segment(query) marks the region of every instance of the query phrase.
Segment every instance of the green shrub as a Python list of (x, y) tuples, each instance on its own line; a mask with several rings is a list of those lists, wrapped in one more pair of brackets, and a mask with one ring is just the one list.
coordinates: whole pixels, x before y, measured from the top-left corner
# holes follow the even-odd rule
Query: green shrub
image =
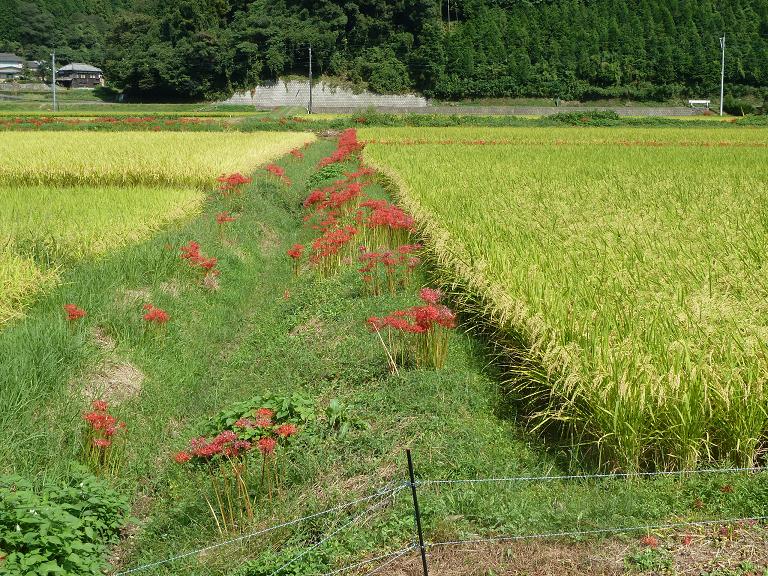
[(267, 408), (274, 411), (274, 423), (290, 423), (303, 427), (315, 423), (316, 418), (314, 401), (298, 393), (287, 396), (282, 396), (271, 394), (257, 396), (245, 401), (234, 404), (211, 418), (201, 432), (208, 435), (231, 429), (239, 419), (253, 417), (255, 411), (261, 408)]
[(67, 484), (48, 485), (36, 491), (29, 481), (17, 476), (0, 476), (0, 555), (6, 555), (0, 563), (2, 574), (25, 575), (70, 574), (74, 575), (101, 574), (106, 564), (104, 556), (107, 544), (117, 542), (120, 528), (124, 523), (129, 510), (128, 501), (112, 489), (103, 481), (78, 468)]
[(615, 111), (603, 111), (596, 110), (585, 112), (571, 112), (554, 114), (548, 118), (549, 121), (560, 124), (598, 126), (613, 126), (621, 123), (621, 118)]
[(310, 190), (327, 185), (331, 182), (337, 180), (344, 178), (345, 174), (345, 167), (340, 163), (332, 163), (313, 173), (307, 181), (306, 189)]
[(745, 100), (735, 98), (731, 96), (725, 96), (723, 103), (723, 110), (730, 115), (741, 116), (746, 116), (755, 113), (755, 106), (751, 103)]

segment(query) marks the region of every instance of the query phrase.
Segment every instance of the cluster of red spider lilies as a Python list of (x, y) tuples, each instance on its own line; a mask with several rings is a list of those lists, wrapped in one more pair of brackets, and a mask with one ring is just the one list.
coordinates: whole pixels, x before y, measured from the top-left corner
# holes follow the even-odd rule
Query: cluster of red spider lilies
[(201, 468), (207, 472), (213, 489), (212, 496), (205, 496), (208, 506), (220, 533), (235, 533), (253, 520), (255, 504), (260, 497), (267, 494), (271, 502), (273, 494), (281, 485), (284, 474), (280, 465), (281, 451), (299, 431), (296, 424), (277, 418), (274, 410), (262, 407), (234, 422), (232, 426), (209, 438), (203, 436), (192, 438), (189, 443), (189, 449), (175, 454), (174, 459), (180, 465)]
[(110, 414), (107, 402), (100, 400), (94, 400), (91, 406), (91, 410), (83, 414), (82, 417), (86, 424), (83, 436), (83, 443), (82, 448), (84, 460), (97, 472), (115, 474), (119, 465), (120, 441), (126, 429), (126, 424)]
[[(304, 221), (320, 233), (307, 249), (302, 244), (295, 244), (288, 250), (296, 275), (301, 271), (304, 255), (308, 252), (308, 266), (323, 275), (333, 273), (344, 263), (358, 261), (364, 291), (372, 295), (379, 295), (385, 290), (394, 295), (398, 290), (410, 287), (415, 269), (420, 262), (421, 244), (412, 243), (416, 225), (413, 217), (387, 200), (369, 197), (365, 188), (373, 183), (373, 171), (361, 165), (358, 155), (358, 169), (328, 186), (312, 190), (303, 202), (305, 213)], [(448, 339), (447, 331), (455, 327), (455, 315), (441, 302), (441, 292), (426, 288), (419, 293), (424, 304), (393, 312), (386, 316), (369, 318), (368, 325), (377, 335), (386, 353), (392, 371), (397, 373), (398, 365), (440, 368), (445, 363)], [(348, 161), (362, 149), (363, 144), (357, 141), (356, 130), (350, 129), (342, 132), (336, 151), (319, 163), (320, 168), (336, 162)]]

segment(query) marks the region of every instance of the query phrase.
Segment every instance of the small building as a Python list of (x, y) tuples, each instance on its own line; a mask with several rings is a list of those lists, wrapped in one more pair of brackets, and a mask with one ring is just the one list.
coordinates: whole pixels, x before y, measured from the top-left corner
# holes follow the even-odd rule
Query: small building
[(14, 54), (6, 53), (0, 53), (0, 81), (7, 80), (17, 80), (22, 76), (24, 65), (24, 60)]
[(58, 69), (57, 74), (57, 83), (67, 88), (92, 88), (96, 86), (100, 86), (104, 84), (103, 73), (101, 69), (84, 63), (70, 63)]

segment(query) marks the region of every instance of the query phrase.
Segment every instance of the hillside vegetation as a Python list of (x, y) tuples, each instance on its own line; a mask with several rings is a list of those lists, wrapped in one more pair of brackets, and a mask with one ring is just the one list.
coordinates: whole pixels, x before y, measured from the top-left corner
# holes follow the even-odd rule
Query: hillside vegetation
[[(273, 1), (261, 0), (140, 0), (32, 2), (13, 0), (11, 10), (0, 18), (0, 48), (15, 46), (29, 55), (44, 53), (43, 46), (58, 45), (68, 57), (88, 57), (105, 68), (111, 81), (133, 94), (154, 97), (215, 98), (281, 75), (308, 72), (308, 45), (312, 43), (315, 72), (327, 74), (385, 93), (419, 90), (429, 96), (446, 99), (490, 97), (540, 97), (569, 99), (628, 98), (642, 100), (661, 100), (690, 95), (714, 95), (719, 83), (720, 61), (719, 36), (728, 37), (726, 77), (731, 95), (751, 94), (763, 100), (768, 79), (768, 0), (734, 0), (725, 4), (710, 0), (558, 0), (542, 2), (503, 0), (466, 0), (449, 4), (434, 0)], [(74, 26), (57, 26), (57, 19), (73, 20)]]

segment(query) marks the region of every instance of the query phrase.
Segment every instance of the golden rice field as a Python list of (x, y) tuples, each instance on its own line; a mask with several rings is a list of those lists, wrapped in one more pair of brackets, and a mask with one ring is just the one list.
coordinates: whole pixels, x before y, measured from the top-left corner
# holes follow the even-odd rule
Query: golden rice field
[(201, 190), (193, 188), (149, 187), (72, 187), (64, 188), (33, 186), (0, 187), (0, 245), (12, 248), (15, 252), (45, 258), (57, 263), (97, 255), (146, 238), (169, 222), (197, 212), (206, 196)]
[(246, 133), (226, 132), (118, 132), (92, 133), (84, 132), (53, 132), (42, 134), (31, 132), (0, 132), (0, 181), (5, 185), (39, 185), (76, 186), (93, 184), (108, 185), (189, 186), (202, 187), (211, 186), (219, 174), (239, 171), (245, 173), (316, 138), (310, 133), (284, 133), (264, 132)]
[(115, 132), (93, 133), (83, 132), (17, 133), (7, 132), (0, 134), (0, 251), (0, 324), (22, 315), (24, 307), (40, 292), (56, 284), (60, 267), (82, 258), (101, 255), (127, 244), (142, 240), (170, 222), (197, 212), (219, 174), (238, 171), (248, 174), (258, 167), (315, 138), (312, 133), (295, 133)]
[[(360, 130), (360, 138), (373, 142), (364, 149), (367, 162), (385, 171), (400, 186), (401, 202), (417, 217), (432, 244), (442, 271), (464, 292), (478, 297), (485, 317), (498, 328), (515, 360), (510, 375), (511, 385), (525, 401), (535, 428), (562, 425), (576, 441), (596, 449), (606, 469), (686, 468), (711, 460), (751, 465), (764, 446), (768, 429), (768, 174), (768, 133), (760, 130), (656, 129), (385, 129)], [(482, 140), (508, 143), (487, 145), (466, 143)], [(416, 140), (433, 143), (402, 145)]]

